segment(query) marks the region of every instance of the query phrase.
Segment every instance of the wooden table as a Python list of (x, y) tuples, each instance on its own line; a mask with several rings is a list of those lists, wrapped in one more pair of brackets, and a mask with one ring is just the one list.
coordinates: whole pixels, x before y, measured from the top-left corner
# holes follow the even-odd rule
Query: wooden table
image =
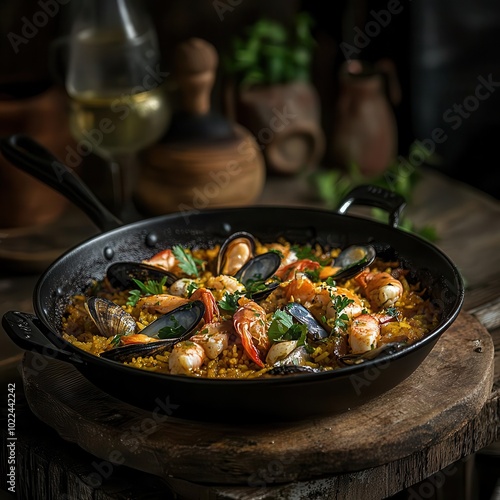
[[(114, 469), (107, 474), (106, 463), (59, 437), (52, 429), (35, 418), (23, 400), (22, 384), (17, 370), (21, 354), (4, 336), (0, 340), (3, 356), (1, 377), (5, 388), (7, 383), (16, 383), (16, 414), (18, 485), (26, 498), (35, 498), (33, 491), (41, 492), (39, 498), (55, 498), (57, 493), (59, 498), (97, 498), (101, 499), (136, 498), (147, 492), (154, 498), (169, 498), (169, 490), (180, 492), (181, 498), (312, 498), (314, 494), (319, 498), (367, 499), (384, 498), (420, 481), (421, 496), (438, 487), (436, 481), (449, 477), (448, 483), (457, 483), (458, 462), (500, 439), (500, 252), (500, 203), (462, 184), (457, 183), (427, 170), (407, 212), (416, 225), (431, 224), (436, 226), (440, 239), (437, 244), (457, 265), (468, 282), (464, 310), (478, 319), (490, 332), (496, 349), (493, 387), (483, 407), (462, 427), (427, 446), (417, 447), (409, 456), (358, 472), (350, 472), (308, 481), (304, 480), (278, 486), (243, 485), (237, 486), (205, 486), (188, 481), (170, 478), (168, 485), (155, 476), (122, 466)], [(311, 206), (320, 206), (305, 178), (298, 177), (291, 179), (269, 179), (260, 203)], [(11, 273), (4, 267), (0, 267), (0, 314), (9, 309), (31, 311), (31, 290), (37, 278), (36, 274)], [(93, 484), (88, 478), (100, 468), (103, 481)], [(74, 222), (89, 231), (88, 222), (82, 217)], [(5, 441), (6, 421), (1, 421), (2, 436)], [(3, 440), (0, 457), (5, 459), (6, 448)], [(434, 481), (430, 476), (444, 470)], [(462, 493), (448, 498), (463, 498)], [(5, 471), (0, 469), (3, 478)]]

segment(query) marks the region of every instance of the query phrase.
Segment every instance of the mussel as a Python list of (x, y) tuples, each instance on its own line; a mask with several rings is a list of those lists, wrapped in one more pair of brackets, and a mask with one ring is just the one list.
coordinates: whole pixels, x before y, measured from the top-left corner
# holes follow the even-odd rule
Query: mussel
[(186, 340), (192, 336), (196, 327), (202, 319), (205, 312), (205, 305), (200, 301), (192, 301), (175, 309), (167, 314), (163, 315), (143, 329), (140, 334), (159, 340), (151, 342), (127, 345), (119, 347), (106, 351), (99, 356), (116, 361), (128, 361), (135, 357), (144, 356), (151, 356), (171, 347), (182, 340)]
[(169, 286), (179, 279), (172, 273), (158, 267), (142, 263), (125, 261), (112, 264), (107, 268), (106, 273), (108, 280), (113, 287), (119, 289), (127, 289), (135, 286), (134, 279), (144, 282), (153, 280), (160, 282), (166, 275), (166, 285)]
[(136, 324), (135, 319), (120, 306), (109, 300), (102, 298), (93, 296), (88, 299), (85, 304), (87, 310), (92, 320), (93, 320), (101, 334), (106, 337), (112, 337), (116, 335), (129, 335), (135, 333), (136, 329)]
[(342, 268), (331, 277), (334, 279), (347, 279), (356, 275), (371, 264), (375, 260), (376, 256), (375, 248), (371, 245), (352, 245), (341, 252), (338, 257), (334, 259), (333, 266)]
[(247, 296), (255, 300), (260, 300), (265, 298), (275, 289), (279, 286), (281, 281), (270, 279), (279, 267), (281, 262), (280, 256), (273, 251), (258, 255), (251, 259), (236, 273), (235, 278), (239, 280), (248, 290)]
[(253, 235), (247, 232), (241, 231), (230, 235), (221, 246), (218, 257), (217, 262), (216, 274), (219, 275), (221, 274), (233, 276), (254, 256), (255, 250), (255, 239)]
[(349, 354), (339, 357), (340, 362), (346, 365), (356, 365), (362, 363), (366, 361), (372, 360), (381, 356), (388, 356), (400, 351), (408, 345), (404, 342), (393, 342), (385, 344), (361, 354)]
[(286, 305), (285, 308), (298, 322), (307, 326), (308, 331), (308, 335), (315, 340), (320, 340), (328, 337), (329, 334), (323, 327), (314, 317), (307, 308), (302, 305), (298, 303), (293, 302)]

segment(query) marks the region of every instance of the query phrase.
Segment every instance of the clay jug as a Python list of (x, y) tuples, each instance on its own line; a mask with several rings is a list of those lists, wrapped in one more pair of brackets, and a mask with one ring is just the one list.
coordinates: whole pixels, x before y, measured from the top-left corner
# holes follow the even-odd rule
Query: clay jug
[(349, 168), (354, 162), (365, 177), (372, 178), (382, 174), (396, 158), (398, 143), (397, 125), (393, 107), (400, 99), (400, 92), (394, 67), (391, 62), (386, 60), (374, 65), (355, 60), (344, 63), (339, 72), (339, 92), (334, 114), (331, 149), (334, 165), (341, 168)]

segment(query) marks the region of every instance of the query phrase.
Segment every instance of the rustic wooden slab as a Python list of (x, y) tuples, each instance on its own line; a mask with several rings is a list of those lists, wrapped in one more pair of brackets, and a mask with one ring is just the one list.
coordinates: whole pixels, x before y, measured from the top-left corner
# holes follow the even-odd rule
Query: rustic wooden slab
[(28, 352), (23, 372), (26, 396), (31, 408), (38, 417), (55, 429), (64, 439), (75, 442), (95, 456), (108, 461), (118, 460), (124, 465), (166, 478), (224, 485), (259, 486), (259, 470), (269, 470), (266, 484), (313, 480), (334, 474), (353, 473), (390, 464), (435, 445), (451, 436), (474, 418), (491, 395), (494, 347), (490, 334), (470, 315), (462, 313), (449, 330), (445, 332), (422, 365), (406, 380), (384, 395), (358, 408), (344, 414), (292, 424), (267, 424), (260, 422), (252, 426), (209, 424), (181, 420), (149, 413), (111, 398), (93, 386), (70, 365), (52, 360), (44, 360), (39, 371), (25, 369), (33, 366), (33, 354)]

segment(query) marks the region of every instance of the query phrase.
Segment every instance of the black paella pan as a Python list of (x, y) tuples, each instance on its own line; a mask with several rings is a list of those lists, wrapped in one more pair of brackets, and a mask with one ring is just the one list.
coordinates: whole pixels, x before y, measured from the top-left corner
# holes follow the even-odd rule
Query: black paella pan
[[(405, 201), (396, 194), (371, 186), (356, 188), (346, 199), (338, 213), (316, 209), (281, 207), (252, 207), (208, 210), (179, 213), (157, 217), (124, 225), (103, 207), (72, 171), (59, 162), (47, 151), (27, 137), (13, 136), (0, 142), (0, 149), (11, 162), (56, 189), (85, 211), (103, 232), (70, 250), (54, 262), (41, 276), (34, 290), (34, 315), (18, 312), (7, 312), (1, 322), (13, 341), (23, 348), (71, 363), (96, 386), (113, 396), (147, 410), (168, 413), (178, 417), (205, 420), (257, 421), (261, 419), (288, 420), (340, 412), (359, 405), (391, 389), (405, 379), (421, 364), (441, 335), (453, 323), (463, 304), (464, 285), (457, 268), (439, 249), (426, 241), (397, 227), (399, 215)], [(438, 307), (441, 315), (437, 328), (415, 344), (363, 363), (333, 371), (297, 374), (264, 379), (236, 380), (196, 378), (179, 375), (167, 375), (144, 371), (86, 353), (61, 338), (61, 317), (71, 296), (86, 289), (93, 279), (102, 279), (109, 264), (120, 261), (139, 261), (175, 244), (191, 247), (204, 247), (221, 242), (234, 231), (248, 231), (264, 242), (274, 241), (281, 236), (298, 244), (313, 243), (343, 247), (364, 242), (373, 244), (380, 258), (400, 261), (409, 271), (408, 280), (420, 282), (429, 290), (433, 304)], [(343, 214), (353, 202), (387, 209), (390, 215), (390, 225)], [(44, 366), (43, 358), (37, 357), (37, 365), (29, 368), (40, 371)]]

